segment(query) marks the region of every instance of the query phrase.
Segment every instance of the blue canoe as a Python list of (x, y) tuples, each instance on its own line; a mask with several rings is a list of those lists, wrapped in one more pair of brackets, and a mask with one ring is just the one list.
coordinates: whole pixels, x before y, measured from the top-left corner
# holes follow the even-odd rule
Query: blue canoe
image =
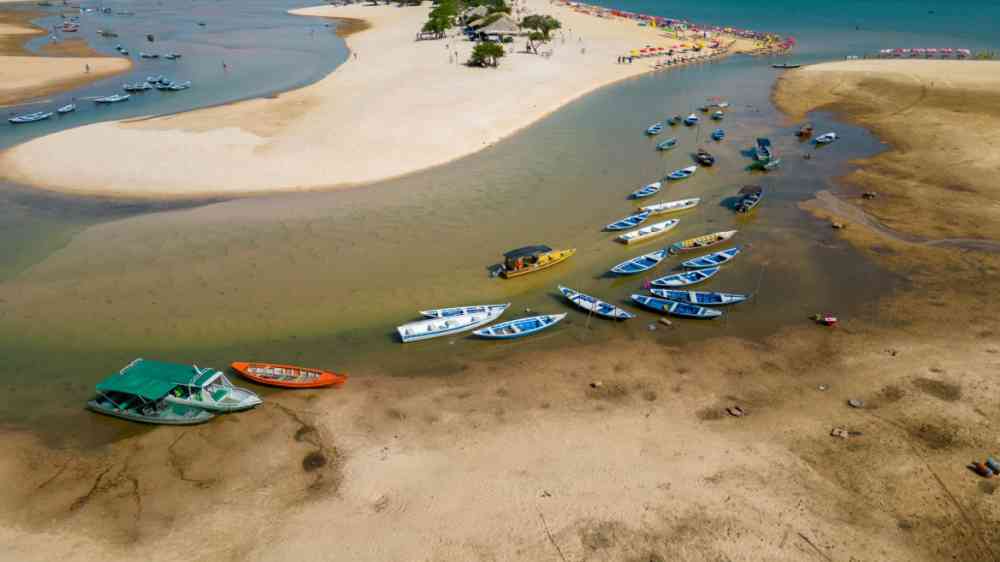
[(721, 129), (717, 129), (711, 134), (711, 138), (716, 141), (720, 141), (724, 139), (725, 137), (725, 132), (724, 130), (720, 128)]
[(673, 148), (677, 146), (678, 141), (676, 137), (672, 137), (660, 142), (656, 145), (656, 149), (662, 151), (668, 150)]
[(662, 186), (662, 182), (654, 182), (643, 187), (631, 193), (629, 197), (633, 199), (638, 199), (651, 196), (659, 192)]
[(667, 256), (667, 249), (661, 249), (623, 262), (611, 268), (610, 272), (622, 275), (630, 275), (646, 271), (655, 267)]
[(708, 280), (719, 272), (721, 268), (715, 267), (679, 273), (669, 275), (655, 279), (650, 283), (654, 286), (663, 287), (681, 287), (696, 284)]
[(633, 319), (635, 315), (618, 307), (590, 296), (561, 285), (558, 288), (561, 294), (565, 296), (568, 300), (580, 308), (602, 317), (619, 320)]
[(741, 251), (741, 247), (738, 246), (728, 249), (716, 252), (685, 261), (681, 263), (682, 267), (690, 269), (699, 269), (719, 266), (728, 262), (735, 258)]
[(644, 295), (632, 294), (632, 300), (649, 309), (681, 317), (700, 319), (709, 319), (716, 318), (722, 315), (721, 311), (690, 304)]
[(632, 228), (642, 223), (651, 213), (650, 211), (642, 211), (615, 222), (606, 226), (605, 229), (611, 231), (625, 230), (626, 229)]
[(664, 122), (657, 122), (646, 129), (645, 133), (648, 135), (653, 136), (660, 134), (664, 127)]
[(492, 339), (513, 339), (533, 334), (548, 328), (563, 320), (567, 316), (565, 314), (545, 315), (521, 318), (501, 323), (474, 331), (473, 334), (480, 337)]
[(705, 306), (718, 306), (742, 303), (750, 297), (744, 294), (698, 291), (691, 291), (660, 289), (654, 288), (649, 291), (655, 295), (669, 300), (691, 304)]
[(444, 308), (425, 310), (420, 311), (421, 315), (427, 318), (446, 318), (463, 315), (474, 314), (488, 314), (498, 310), (501, 313), (509, 307), (510, 303), (498, 304), (478, 305)]
[(690, 166), (685, 168), (679, 169), (672, 172), (666, 177), (671, 180), (679, 180), (686, 179), (694, 175), (697, 170), (697, 166)]
[(689, 126), (693, 126), (699, 122), (699, 117), (693, 113), (684, 119), (684, 121), (685, 125)]

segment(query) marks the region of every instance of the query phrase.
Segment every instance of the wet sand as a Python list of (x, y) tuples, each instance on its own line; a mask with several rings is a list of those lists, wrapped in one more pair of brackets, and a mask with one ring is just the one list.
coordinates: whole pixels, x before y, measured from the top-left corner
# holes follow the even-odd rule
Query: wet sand
[[(433, 41), (414, 41), (430, 7), (360, 6), (306, 8), (293, 12), (298, 15), (366, 20), (372, 28), (351, 34), (347, 41), (355, 56), (319, 83), (278, 96), (148, 120), (94, 124), (42, 137), (4, 152), (2, 159), (5, 176), (17, 182), (46, 189), (113, 195), (183, 197), (270, 191), (304, 190), (352, 185), (386, 179), (435, 166), (484, 149), (590, 91), (613, 82), (652, 71), (653, 59), (638, 60), (635, 64), (616, 64), (617, 56), (649, 44), (671, 46), (679, 40), (661, 37), (657, 29), (637, 26), (632, 22), (599, 18), (539, 0), (527, 0), (527, 11), (556, 14), (565, 30), (541, 50), (552, 51), (551, 58), (523, 53), (526, 41), (521, 37), (510, 46), (498, 69), (469, 68), (463, 64), (469, 57), (473, 43), (454, 37)], [(74, 156), (71, 174), (56, 161), (63, 154), (87, 154), (83, 160)], [(754, 41), (725, 39), (732, 51), (754, 48)], [(131, 156), (127, 161), (107, 159), (118, 150), (127, 150)], [(36, 160), (43, 152), (50, 160), (46, 166), (38, 166)]]
[(124, 58), (102, 56), (92, 49), (81, 39), (72, 39), (55, 44), (49, 43), (42, 47), (40, 56), (25, 49), (24, 44), (33, 37), (44, 35), (45, 31), (33, 26), (29, 21), (43, 15), (37, 12), (15, 11), (1, 11), (0, 16), (0, 73), (5, 77), (0, 86), (0, 107), (11, 105), (72, 89), (91, 82), (126, 71), (132, 67), (131, 61)]

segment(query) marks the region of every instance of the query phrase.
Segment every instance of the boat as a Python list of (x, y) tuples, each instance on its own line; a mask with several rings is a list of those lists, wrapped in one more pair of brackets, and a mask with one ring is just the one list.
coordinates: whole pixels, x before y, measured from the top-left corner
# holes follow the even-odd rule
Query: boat
[(674, 301), (652, 296), (633, 294), (631, 296), (632, 300), (641, 305), (655, 311), (681, 317), (699, 319), (711, 319), (721, 316), (722, 312), (717, 310), (691, 304)]
[(667, 124), (671, 126), (671, 127), (679, 125), (682, 121), (682, 119), (680, 115), (675, 115), (667, 120)]
[(119, 53), (122, 55), (126, 56), (129, 55), (129, 50), (122, 48), (123, 49), (119, 49)]
[(670, 254), (693, 251), (713, 246), (723, 242), (733, 237), (739, 231), (735, 230), (719, 232), (689, 239), (673, 244), (670, 248)]
[(635, 315), (623, 309), (588, 295), (579, 292), (561, 285), (558, 288), (561, 294), (578, 307), (596, 315), (607, 318), (619, 320), (634, 319)]
[(773, 156), (771, 148), (771, 141), (767, 138), (757, 138), (755, 142), (754, 158), (759, 161), (767, 163)]
[(397, 326), (397, 331), (403, 343), (419, 341), (456, 334), (477, 328), (494, 321), (501, 315), (506, 308), (501, 309), (492, 309), (482, 312), (421, 320)]
[(157, 59), (161, 56), (159, 54), (151, 53), (140, 52), (138, 57), (145, 59)]
[(633, 199), (645, 198), (653, 195), (659, 192), (662, 186), (662, 182), (654, 182), (643, 187), (631, 193), (629, 197)]
[(652, 224), (623, 234), (618, 237), (619, 241), (627, 245), (640, 242), (646, 241), (662, 235), (676, 227), (679, 222), (678, 218)]
[(722, 141), (725, 137), (725, 131), (720, 128), (713, 131), (711, 135), (711, 138), (716, 141)]
[(830, 132), (819, 136), (815, 138), (815, 142), (817, 145), (828, 144), (834, 142), (839, 138), (835, 132)]
[(781, 162), (781, 158), (773, 158), (767, 161), (755, 161), (751, 164), (750, 168), (755, 170), (762, 171), (772, 171), (776, 169), (780, 166)]
[(729, 107), (730, 107), (730, 103), (726, 101), (721, 102), (717, 103), (714, 105), (719, 109), (725, 109)]
[(123, 101), (127, 101), (131, 96), (128, 94), (115, 94), (96, 98), (93, 101), (100, 104), (106, 104), (115, 103)]
[(137, 394), (116, 392), (111, 390), (98, 390), (97, 397), (87, 402), (87, 408), (95, 412), (136, 422), (167, 425), (191, 425), (203, 423), (213, 419), (215, 415), (203, 409), (167, 403), (161, 399), (149, 398), (146, 393), (141, 392)]
[(659, 203), (646, 206), (640, 208), (641, 211), (649, 212), (652, 215), (657, 215), (683, 211), (693, 208), (700, 203), (700, 198), (692, 198), (686, 199)]
[(654, 136), (660, 134), (664, 127), (664, 122), (657, 122), (647, 128), (645, 132), (647, 135)]
[(673, 148), (677, 145), (678, 139), (672, 137), (660, 142), (656, 145), (656, 149), (662, 151), (668, 150)]
[(658, 278), (651, 281), (651, 285), (659, 287), (682, 287), (700, 283), (709, 279), (719, 272), (722, 268), (716, 267), (677, 273)]
[(118, 37), (117, 33), (111, 30), (98, 30), (97, 33), (103, 37), (109, 38), (113, 38)]
[(708, 167), (713, 166), (716, 161), (715, 157), (705, 149), (699, 148), (694, 156), (695, 159), (700, 165)]
[(178, 53), (170, 53), (163, 55), (163, 58), (167, 60), (175, 60), (179, 59), (183, 56), (182, 55)]
[(814, 130), (814, 126), (810, 123), (804, 123), (799, 129), (796, 134), (798, 137), (806, 139), (811, 137)]
[(688, 126), (693, 126), (697, 124), (701, 119), (695, 114), (693, 113), (684, 119), (684, 124)]
[(772, 68), (779, 69), (796, 69), (801, 67), (801, 64), (782, 63), (780, 64), (772, 64)]
[(548, 268), (564, 261), (576, 253), (576, 249), (554, 250), (547, 246), (540, 245), (519, 248), (508, 252), (504, 254), (505, 259), (502, 274), (508, 279)]
[(688, 260), (681, 263), (681, 267), (689, 269), (700, 269), (720, 266), (734, 259), (741, 251), (741, 247), (737, 246), (725, 250), (716, 252)]
[(55, 111), (59, 114), (66, 114), (75, 111), (77, 107), (75, 104), (71, 103), (60, 107)]
[(493, 339), (512, 339), (522, 337), (536, 333), (548, 328), (563, 320), (568, 314), (564, 314), (544, 315), (521, 318), (502, 323), (492, 326), (474, 331), (473, 334), (479, 337)]
[(145, 81), (151, 84), (155, 84), (163, 82), (164, 83), (169, 83), (170, 81), (165, 76), (161, 75), (155, 76), (148, 76)]
[(763, 197), (763, 190), (761, 186), (748, 185), (741, 188), (738, 194), (741, 197), (735, 207), (736, 212), (742, 214), (748, 214), (759, 205)]
[(44, 120), (52, 117), (55, 113), (48, 111), (39, 111), (20, 115), (8, 119), (9, 123), (16, 124), (30, 123)]
[(694, 175), (697, 170), (697, 166), (691, 166), (676, 170), (668, 174), (667, 178), (671, 180), (679, 180), (686, 179)]
[(699, 291), (686, 291), (654, 288), (649, 291), (655, 295), (665, 299), (680, 302), (702, 306), (720, 306), (740, 303), (746, 301), (750, 295), (741, 294)]
[(279, 364), (255, 362), (232, 362), (231, 367), (242, 376), (257, 383), (265, 385), (286, 388), (316, 388), (332, 386), (339, 386), (347, 382), (347, 375), (321, 369)]
[(643, 272), (651, 269), (655, 267), (667, 256), (667, 249), (662, 249), (633, 258), (614, 266), (610, 271), (613, 273), (621, 275), (630, 275)]
[(634, 227), (642, 223), (652, 212), (643, 209), (638, 213), (629, 216), (616, 222), (610, 224), (605, 227), (606, 230), (613, 231), (623, 230)]
[(153, 88), (151, 84), (147, 82), (143, 82), (141, 83), (123, 84), (123, 90), (127, 92), (140, 92), (149, 90)]
[(62, 25), (61, 30), (64, 32), (79, 32), (79, 25), (72, 23), (66, 23)]
[(165, 88), (169, 91), (180, 91), (188, 89), (191, 87), (191, 81), (184, 81), (186, 82), (175, 83), (171, 83)]
[(723, 111), (719, 110), (721, 111), (716, 111), (712, 113), (711, 118), (718, 121), (723, 119), (725, 115)]
[(156, 399), (172, 404), (217, 412), (231, 412), (249, 409), (261, 404), (262, 400), (250, 390), (233, 386), (223, 372), (210, 368), (201, 368), (196, 365), (175, 364), (138, 358), (130, 363), (117, 374), (99, 383), (96, 389), (128, 392), (128, 388), (160, 393)]
[(421, 315), (427, 318), (444, 318), (468, 314), (472, 314), (492, 312), (497, 310), (501, 313), (509, 307), (510, 303), (498, 304), (478, 305), (433, 309), (420, 311)]

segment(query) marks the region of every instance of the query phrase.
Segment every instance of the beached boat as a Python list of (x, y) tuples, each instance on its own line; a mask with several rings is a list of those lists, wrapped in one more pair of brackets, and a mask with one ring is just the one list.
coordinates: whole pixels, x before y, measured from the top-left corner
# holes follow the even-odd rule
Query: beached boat
[(129, 393), (129, 388), (146, 390), (155, 389), (158, 394), (154, 400), (162, 400), (167, 403), (220, 412), (230, 412), (253, 408), (263, 402), (253, 391), (234, 386), (222, 372), (211, 368), (200, 368), (195, 365), (174, 364), (138, 358), (134, 360), (117, 374), (103, 381), (96, 386), (99, 391), (106, 390)]
[(55, 111), (59, 114), (66, 114), (75, 111), (77, 107), (75, 104), (70, 103), (60, 107)]
[(141, 92), (153, 89), (153, 87), (150, 83), (146, 82), (137, 83), (123, 84), (123, 90), (127, 92)]
[(684, 124), (688, 126), (693, 126), (697, 124), (701, 119), (695, 114), (693, 113), (684, 119)]
[(667, 249), (663, 249), (633, 258), (614, 266), (610, 271), (613, 273), (621, 275), (631, 275), (647, 271), (655, 267), (667, 256)]
[(804, 123), (799, 129), (796, 134), (798, 137), (806, 139), (811, 137), (813, 133), (814, 129), (813, 125), (810, 123)]
[(771, 141), (767, 138), (757, 138), (755, 142), (754, 157), (757, 160), (763, 162), (768, 162), (773, 156)]
[(512, 339), (522, 337), (536, 333), (553, 326), (564, 319), (568, 315), (564, 314), (544, 315), (521, 318), (477, 330), (473, 334), (479, 337), (491, 339)]
[(140, 394), (115, 392), (111, 390), (98, 390), (98, 396), (87, 402), (87, 408), (95, 412), (136, 422), (167, 425), (192, 425), (206, 422), (214, 418), (214, 414), (203, 409), (168, 403), (158, 398), (150, 398), (140, 390), (132, 390)]
[(687, 286), (703, 282), (711, 278), (719, 272), (722, 268), (711, 268), (695, 270), (672, 274), (655, 279), (650, 283), (654, 286), (661, 287), (680, 287)]
[(8, 119), (9, 122), (13, 124), (19, 124), (37, 122), (47, 119), (53, 116), (53, 112), (40, 111), (19, 115)]
[(658, 312), (661, 312), (680, 317), (699, 319), (709, 319), (716, 318), (722, 315), (721, 311), (691, 304), (674, 301), (652, 296), (633, 294), (631, 297), (633, 301), (645, 307)]
[(720, 266), (734, 259), (741, 251), (741, 247), (737, 246), (729, 249), (716, 252), (688, 260), (681, 263), (680, 266), (688, 269), (700, 269)]
[(649, 291), (655, 295), (668, 300), (703, 306), (721, 306), (740, 303), (747, 300), (750, 296), (743, 294), (698, 291), (688, 291), (664, 289), (653, 288)]
[(828, 144), (834, 142), (839, 138), (835, 132), (830, 132), (819, 136), (815, 138), (815, 142), (817, 145)]
[(505, 261), (502, 267), (502, 275), (508, 279), (548, 268), (564, 261), (576, 253), (576, 249), (554, 250), (547, 246), (540, 245), (519, 248), (508, 252), (504, 254)]
[(668, 174), (667, 178), (671, 180), (679, 180), (686, 179), (694, 175), (697, 170), (697, 166), (691, 166), (676, 170)]
[(736, 212), (742, 214), (747, 214), (754, 210), (760, 203), (763, 197), (763, 190), (761, 186), (750, 185), (742, 187), (738, 193), (740, 198), (735, 207)]
[(757, 160), (752, 163), (750, 167), (751, 169), (765, 172), (772, 171), (780, 167), (781, 163), (782, 162), (780, 158), (772, 158), (766, 161)]
[(720, 128), (713, 131), (711, 135), (711, 138), (716, 141), (722, 141), (725, 137), (725, 131)]
[(130, 98), (130, 94), (115, 94), (96, 98), (93, 101), (100, 104), (108, 104), (126, 101)]
[(180, 91), (188, 89), (191, 87), (191, 81), (186, 81), (184, 82), (173, 82), (168, 85), (165, 89), (169, 91)]
[(682, 121), (683, 120), (680, 115), (675, 115), (667, 120), (667, 124), (673, 127), (679, 125)]
[(623, 234), (618, 237), (619, 241), (625, 244), (631, 244), (650, 240), (666, 233), (676, 227), (679, 222), (678, 218), (652, 224)]
[(716, 245), (732, 238), (738, 231), (732, 230), (730, 231), (718, 232), (689, 239), (676, 243), (670, 246), (670, 254), (699, 250)]
[(427, 318), (445, 318), (468, 314), (472, 314), (496, 312), (503, 313), (510, 305), (510, 303), (496, 304), (478, 305), (455, 307), (424, 310), (419, 311), (421, 315)]
[(657, 135), (661, 133), (664, 127), (664, 122), (658, 122), (646, 128), (645, 133), (648, 135), (653, 136)]
[(408, 323), (397, 327), (397, 332), (404, 343), (419, 341), (456, 334), (477, 328), (494, 321), (501, 315), (506, 308), (501, 309), (491, 309), (483, 312), (436, 318), (432, 318)]
[(624, 229), (632, 228), (642, 223), (652, 213), (642, 208), (639, 213), (634, 214), (606, 226), (605, 229), (611, 231), (626, 230)]
[(695, 160), (702, 166), (710, 167), (714, 165), (716, 161), (715, 157), (705, 149), (699, 148), (696, 152), (694, 156)]
[(718, 121), (723, 119), (725, 115), (723, 111), (716, 111), (712, 113), (711, 118)]
[(286, 388), (317, 388), (343, 384), (347, 382), (347, 375), (316, 368), (311, 368), (280, 364), (253, 362), (232, 362), (231, 367), (242, 376), (257, 383), (265, 385)]
[(796, 69), (801, 67), (801, 64), (782, 63), (780, 64), (772, 64), (772, 68), (779, 69)]
[(677, 146), (678, 140), (674, 137), (672, 137), (660, 142), (656, 145), (656, 149), (662, 151), (668, 150), (673, 148)]
[(629, 197), (633, 199), (638, 199), (651, 196), (659, 192), (662, 186), (662, 182), (654, 182), (643, 187), (631, 193)]
[(687, 199), (657, 203), (639, 208), (641, 211), (648, 212), (652, 215), (658, 215), (665, 214), (687, 210), (696, 207), (700, 202), (700, 198), (691, 198)]
[(634, 317), (635, 315), (625, 310), (591, 296), (579, 292), (561, 285), (558, 288), (561, 294), (578, 307), (591, 313), (607, 318), (619, 320), (626, 320)]

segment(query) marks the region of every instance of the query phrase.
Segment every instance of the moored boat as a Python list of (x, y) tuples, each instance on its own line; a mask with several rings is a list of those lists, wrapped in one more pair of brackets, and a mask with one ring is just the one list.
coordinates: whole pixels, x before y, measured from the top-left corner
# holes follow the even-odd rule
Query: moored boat
[(672, 137), (660, 142), (656, 145), (656, 149), (661, 151), (665, 151), (673, 148), (677, 146), (678, 141), (676, 137)]
[(675, 115), (667, 120), (667, 124), (673, 127), (679, 125), (682, 121), (682, 119), (680, 115)]
[(653, 182), (631, 193), (629, 197), (633, 199), (645, 198), (653, 195), (659, 192), (662, 186), (662, 182)]
[(279, 364), (255, 362), (232, 362), (231, 367), (242, 376), (257, 383), (265, 385), (286, 388), (318, 388), (344, 384), (347, 380), (347, 375), (321, 369)]
[(716, 141), (722, 141), (725, 137), (725, 131), (720, 128), (713, 131), (711, 135), (711, 138)]
[(671, 254), (698, 250), (716, 245), (732, 238), (738, 231), (732, 230), (728, 231), (718, 232), (697, 237), (678, 242), (670, 246), (670, 252)]
[(153, 88), (151, 84), (147, 82), (123, 84), (123, 90), (127, 92), (140, 92), (149, 90)]
[(139, 394), (117, 392), (110, 390), (98, 390), (98, 396), (87, 402), (87, 408), (95, 412), (136, 422), (166, 425), (191, 425), (203, 423), (213, 419), (215, 415), (203, 409), (167, 403), (161, 399), (147, 397), (147, 393), (136, 390)]
[(542, 270), (562, 262), (575, 254), (576, 249), (553, 250), (549, 246), (538, 245), (519, 248), (508, 252), (504, 254), (505, 259), (502, 271), (503, 276), (508, 279), (530, 273)]
[(810, 123), (804, 123), (799, 129), (796, 134), (799, 138), (807, 139), (811, 137), (813, 133), (814, 129), (813, 125)]
[(634, 227), (642, 223), (651, 213), (651, 212), (645, 209), (641, 209), (638, 213), (629, 216), (610, 224), (605, 227), (606, 230), (613, 231), (623, 230)]
[(827, 144), (831, 143), (837, 140), (839, 138), (835, 132), (830, 132), (816, 137), (814, 142), (818, 145)]
[(484, 312), (428, 319), (408, 323), (397, 327), (397, 331), (403, 343), (415, 342), (439, 337), (452, 335), (478, 328), (495, 320), (502, 314), (504, 309), (492, 309)]
[(651, 285), (659, 287), (680, 287), (692, 285), (703, 282), (711, 278), (719, 272), (722, 268), (716, 267), (714, 268), (700, 269), (672, 274), (655, 279), (651, 281)]
[(58, 114), (66, 114), (75, 111), (77, 107), (75, 104), (71, 103), (60, 107), (56, 110)]
[(735, 207), (736, 212), (742, 214), (748, 214), (759, 205), (763, 197), (763, 190), (761, 186), (750, 185), (742, 187), (738, 193), (740, 198)]
[(191, 86), (191, 81), (185, 81), (183, 82), (173, 82), (166, 86), (166, 90), (171, 91), (179, 91), (189, 89)]
[(478, 305), (455, 307), (424, 310), (420, 311), (421, 315), (427, 318), (444, 318), (468, 314), (487, 313), (498, 310), (501, 313), (509, 307), (510, 303), (496, 304)]
[(553, 326), (564, 319), (568, 314), (563, 314), (544, 315), (520, 318), (477, 330), (473, 334), (479, 337), (491, 339), (512, 339), (522, 337), (536, 333)]
[(662, 249), (633, 258), (614, 266), (610, 271), (613, 273), (621, 275), (630, 275), (640, 273), (651, 269), (655, 267), (667, 256), (667, 249)]
[(126, 101), (130, 98), (130, 94), (115, 94), (96, 98), (93, 101), (100, 104), (108, 104)]
[(718, 121), (723, 119), (725, 115), (723, 111), (719, 110), (721, 111), (716, 111), (711, 114), (711, 118)]
[(666, 233), (676, 227), (679, 222), (678, 218), (652, 224), (623, 234), (618, 237), (619, 241), (625, 244), (631, 244), (650, 240)]
[(750, 297), (744, 294), (698, 291), (688, 291), (664, 289), (653, 288), (649, 291), (655, 295), (669, 300), (702, 306), (721, 306), (742, 303)]
[(138, 57), (145, 59), (158, 59), (161, 55), (153, 53), (140, 52)]
[(771, 141), (767, 138), (757, 138), (755, 142), (754, 158), (759, 161), (767, 163), (773, 156)]
[(667, 178), (671, 180), (679, 180), (686, 179), (694, 175), (697, 170), (697, 166), (691, 166), (676, 170), (668, 174)]
[(725, 264), (732, 260), (742, 251), (741, 247), (738, 246), (728, 249), (716, 252), (688, 260), (681, 263), (681, 267), (692, 269), (697, 269), (715, 267)]
[(36, 122), (51, 118), (55, 113), (48, 111), (39, 111), (26, 114), (19, 115), (8, 119), (9, 122), (13, 124), (19, 124)]
[(607, 318), (619, 320), (626, 320), (634, 317), (635, 315), (625, 310), (591, 296), (579, 292), (561, 285), (558, 288), (561, 294), (578, 307), (591, 313)]
[(715, 157), (705, 149), (699, 148), (694, 156), (695, 160), (702, 166), (710, 167), (714, 165), (716, 161)]
[(631, 297), (633, 301), (645, 307), (655, 311), (661, 312), (680, 317), (699, 319), (709, 319), (716, 318), (722, 315), (721, 311), (696, 305), (674, 301), (652, 296), (633, 294)]
[(167, 60), (176, 60), (181, 58), (182, 56), (181, 54), (172, 52), (164, 55), (163, 58)]
[(647, 135), (654, 136), (660, 134), (664, 127), (664, 122), (658, 122), (646, 128), (645, 132)]
[(691, 198), (687, 199), (658, 203), (640, 207), (640, 211), (648, 212), (652, 215), (658, 215), (665, 214), (687, 210), (696, 207), (700, 202), (700, 198)]
[(785, 63), (779, 64), (772, 64), (772, 68), (779, 69), (796, 69), (801, 67), (803, 65), (799, 64)]
[(693, 113), (684, 119), (684, 124), (688, 126), (693, 126), (697, 124), (701, 119), (695, 114)]

